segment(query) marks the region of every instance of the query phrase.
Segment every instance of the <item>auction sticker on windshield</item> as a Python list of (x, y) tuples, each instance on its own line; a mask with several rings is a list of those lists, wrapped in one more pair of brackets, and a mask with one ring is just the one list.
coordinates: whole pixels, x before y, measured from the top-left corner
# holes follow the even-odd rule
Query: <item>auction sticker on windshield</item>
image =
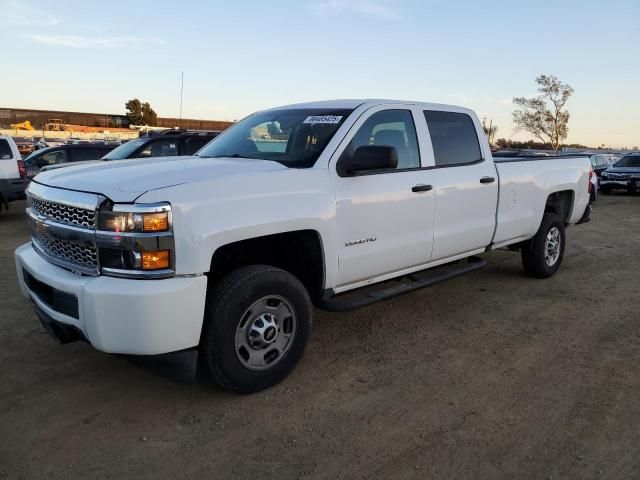
[(325, 115), (320, 116), (309, 116), (302, 122), (305, 124), (338, 124), (342, 120), (343, 116)]

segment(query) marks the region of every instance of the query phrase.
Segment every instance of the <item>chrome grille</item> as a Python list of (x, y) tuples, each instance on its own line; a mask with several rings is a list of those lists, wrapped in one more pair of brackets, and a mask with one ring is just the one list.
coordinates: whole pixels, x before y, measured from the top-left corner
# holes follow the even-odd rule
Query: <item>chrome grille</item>
[(95, 247), (88, 246), (53, 237), (45, 233), (33, 231), (32, 239), (45, 254), (68, 263), (70, 267), (76, 265), (83, 269), (92, 270), (97, 270), (98, 266), (97, 257), (97, 251)]
[(30, 204), (33, 211), (40, 215), (60, 223), (93, 229), (95, 228), (95, 223), (96, 215), (95, 211), (48, 201), (40, 199), (36, 197), (30, 196)]

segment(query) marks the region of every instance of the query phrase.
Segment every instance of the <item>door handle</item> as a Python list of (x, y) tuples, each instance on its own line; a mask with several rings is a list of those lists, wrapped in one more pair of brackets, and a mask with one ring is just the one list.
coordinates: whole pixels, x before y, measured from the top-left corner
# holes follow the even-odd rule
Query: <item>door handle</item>
[(485, 176), (480, 179), (480, 183), (485, 184), (493, 183), (495, 181), (495, 177)]
[(433, 185), (419, 184), (412, 187), (411, 191), (416, 193), (429, 191), (433, 189)]

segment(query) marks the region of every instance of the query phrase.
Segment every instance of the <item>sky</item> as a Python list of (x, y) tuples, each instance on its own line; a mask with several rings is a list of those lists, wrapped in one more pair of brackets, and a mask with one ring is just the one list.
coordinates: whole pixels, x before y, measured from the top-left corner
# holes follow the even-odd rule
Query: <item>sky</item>
[(640, 144), (640, 0), (553, 0), (509, 1), (487, 0), (379, 0), (173, 1), (0, 0), (0, 107), (52, 109), (124, 114), (124, 103), (133, 96), (149, 102), (160, 116), (178, 117), (181, 74), (184, 70), (183, 118), (235, 120), (262, 108), (298, 102), (342, 98), (388, 98), (454, 104), (469, 107), (498, 126), (497, 138), (530, 139), (531, 135), (515, 131), (511, 119), (513, 97), (536, 95), (535, 77), (542, 73), (556, 76), (576, 90), (566, 106), (571, 114), (567, 143), (631, 148)]

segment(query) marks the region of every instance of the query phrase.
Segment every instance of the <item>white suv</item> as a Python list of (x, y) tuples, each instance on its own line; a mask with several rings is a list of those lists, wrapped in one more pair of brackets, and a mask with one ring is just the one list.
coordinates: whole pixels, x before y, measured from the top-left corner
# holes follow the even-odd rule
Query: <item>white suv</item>
[(0, 212), (4, 209), (8, 209), (9, 202), (16, 200), (25, 198), (25, 189), (28, 183), (26, 176), (26, 172), (24, 163), (13, 138), (9, 136), (0, 136)]

